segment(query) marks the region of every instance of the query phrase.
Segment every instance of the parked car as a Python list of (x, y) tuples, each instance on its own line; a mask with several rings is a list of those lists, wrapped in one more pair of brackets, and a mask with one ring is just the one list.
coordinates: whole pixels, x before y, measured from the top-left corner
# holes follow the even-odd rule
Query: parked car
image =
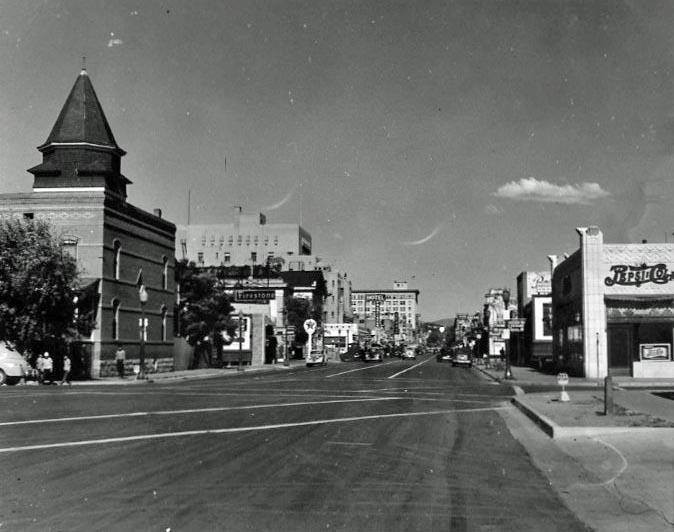
[(466, 349), (456, 350), (452, 362), (452, 366), (463, 366), (472, 367), (473, 363), (472, 357), (470, 353)]
[(378, 362), (383, 362), (383, 349), (378, 344), (374, 344), (365, 350), (364, 358), (364, 362), (369, 362), (373, 361)]
[(0, 344), (0, 384), (15, 384), (30, 374), (31, 370), (30, 366), (20, 354), (4, 344)]
[(416, 350), (413, 346), (409, 346), (403, 351), (402, 356), (401, 355), (402, 360), (415, 360), (416, 358)]
[(325, 351), (313, 351), (306, 357), (306, 366), (311, 367), (315, 364), (327, 365), (327, 359)]
[(352, 361), (361, 357), (361, 349), (359, 343), (355, 342), (349, 345), (348, 349), (344, 353), (340, 354), (340, 361), (347, 362)]

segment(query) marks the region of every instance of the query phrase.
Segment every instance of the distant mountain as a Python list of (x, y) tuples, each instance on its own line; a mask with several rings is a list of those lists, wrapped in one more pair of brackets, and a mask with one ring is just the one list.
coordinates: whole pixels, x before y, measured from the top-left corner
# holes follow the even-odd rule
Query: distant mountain
[(442, 326), (446, 327), (451, 326), (454, 324), (454, 318), (441, 318), (443, 319), (433, 320), (435, 321), (424, 322), (425, 325), (438, 326)]

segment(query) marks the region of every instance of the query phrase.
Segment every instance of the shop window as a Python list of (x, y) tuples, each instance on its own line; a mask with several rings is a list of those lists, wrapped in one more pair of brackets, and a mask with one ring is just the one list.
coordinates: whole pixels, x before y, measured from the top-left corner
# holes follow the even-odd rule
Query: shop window
[(542, 308), (543, 312), (542, 323), (543, 321), (543, 336), (552, 336), (552, 303), (544, 303)]

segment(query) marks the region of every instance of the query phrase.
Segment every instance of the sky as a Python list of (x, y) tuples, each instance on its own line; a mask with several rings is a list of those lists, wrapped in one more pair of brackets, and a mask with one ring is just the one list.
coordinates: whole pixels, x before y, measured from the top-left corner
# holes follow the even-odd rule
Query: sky
[(578, 249), (576, 227), (599, 225), (607, 242), (674, 242), (674, 195), (672, 146), (674, 139), (674, 2), (538, 0), (378, 1), (312, 0), (165, 0), (3, 0), (0, 4), (0, 192), (30, 191), (33, 177), (25, 171), (42, 160), (36, 147), (45, 141), (86, 58), (86, 67), (118, 144), (129, 153), (122, 159), (122, 172), (131, 180), (128, 201), (147, 210), (162, 208), (164, 217), (177, 224), (186, 224), (189, 189), (192, 223), (231, 222), (233, 205), (241, 205), (246, 213), (265, 212), (269, 222), (300, 222), (312, 234), (314, 253), (348, 273), (355, 289), (389, 288), (394, 280), (406, 280), (419, 291), (422, 321), (479, 311), (488, 288), (509, 287), (514, 293), (519, 272), (549, 270), (548, 256)]

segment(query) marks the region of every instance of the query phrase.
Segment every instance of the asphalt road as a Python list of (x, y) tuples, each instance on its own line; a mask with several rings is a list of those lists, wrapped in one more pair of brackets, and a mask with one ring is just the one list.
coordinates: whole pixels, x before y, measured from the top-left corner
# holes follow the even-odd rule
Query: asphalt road
[(389, 360), (379, 364), (350, 363), (261, 374), (247, 374), (213, 379), (138, 386), (4, 387), (0, 390), (0, 530), (169, 530), (287, 531), (342, 530), (358, 531), (507, 530), (586, 530), (585, 526), (568, 511), (507, 428), (500, 415), (512, 390), (487, 380), (475, 372), (422, 358), (416, 361)]

